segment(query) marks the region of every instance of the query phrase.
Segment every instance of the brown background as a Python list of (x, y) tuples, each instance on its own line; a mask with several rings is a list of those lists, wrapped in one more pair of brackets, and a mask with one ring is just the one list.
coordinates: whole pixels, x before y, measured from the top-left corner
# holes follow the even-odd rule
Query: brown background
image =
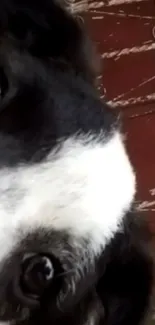
[(143, 211), (148, 219), (152, 232), (155, 233), (155, 37), (155, 3), (151, 0), (128, 0), (88, 1), (82, 0), (75, 3), (74, 11), (81, 12), (87, 26), (93, 39), (97, 44), (98, 49), (101, 54), (103, 63), (102, 74), (99, 78), (101, 83), (101, 93), (111, 104), (114, 108), (118, 106), (122, 111), (124, 120), (125, 132), (127, 135), (127, 144), (131, 159), (136, 171), (137, 177), (137, 200), (139, 203), (139, 209)]

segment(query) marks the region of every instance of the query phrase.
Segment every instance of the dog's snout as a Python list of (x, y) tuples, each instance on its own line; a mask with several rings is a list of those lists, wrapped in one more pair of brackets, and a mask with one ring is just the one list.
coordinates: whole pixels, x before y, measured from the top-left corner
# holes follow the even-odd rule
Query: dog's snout
[(36, 299), (40, 297), (51, 282), (54, 276), (54, 269), (53, 264), (49, 256), (41, 255), (38, 254), (36, 255), (25, 256), (23, 260), (22, 266), (21, 283), (22, 291), (27, 295), (36, 298)]

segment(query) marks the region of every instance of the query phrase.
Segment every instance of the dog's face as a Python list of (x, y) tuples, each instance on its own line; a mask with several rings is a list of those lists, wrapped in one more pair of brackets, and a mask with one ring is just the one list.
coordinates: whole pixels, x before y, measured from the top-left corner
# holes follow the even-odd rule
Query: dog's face
[(86, 54), (86, 40), (79, 24), (53, 1), (24, 1), (10, 0), (0, 4), (0, 79), (1, 95), (0, 118), (0, 246), (0, 321), (11, 322), (27, 320), (37, 311), (45, 318), (48, 313), (52, 319), (59, 317), (59, 313), (71, 310), (95, 281), (97, 261), (107, 245), (121, 228), (126, 213), (130, 208), (135, 194), (135, 178), (125, 150), (116, 117), (98, 98), (91, 79), (93, 74), (89, 66), (89, 58)]

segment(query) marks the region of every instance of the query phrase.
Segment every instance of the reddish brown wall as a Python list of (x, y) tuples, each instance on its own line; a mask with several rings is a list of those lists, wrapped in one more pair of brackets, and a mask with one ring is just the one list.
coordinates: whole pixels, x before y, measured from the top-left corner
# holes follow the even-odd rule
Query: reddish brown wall
[(81, 9), (85, 9), (83, 16), (93, 38), (97, 43), (98, 48), (102, 56), (103, 66), (101, 79), (101, 92), (105, 94), (107, 99), (114, 107), (118, 105), (122, 110), (124, 118), (125, 130), (127, 134), (127, 143), (129, 152), (137, 174), (138, 186), (138, 198), (140, 201), (140, 207), (146, 214), (151, 226), (151, 230), (155, 232), (155, 40), (153, 34), (153, 28), (155, 25), (155, 3), (151, 0), (111, 0), (107, 3), (100, 1), (89, 1), (89, 5), (84, 0), (79, 2)]

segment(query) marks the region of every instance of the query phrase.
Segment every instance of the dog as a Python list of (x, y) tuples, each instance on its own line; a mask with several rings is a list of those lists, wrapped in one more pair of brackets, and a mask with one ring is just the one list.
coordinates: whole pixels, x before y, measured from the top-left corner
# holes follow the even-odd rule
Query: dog
[(140, 235), (142, 229), (139, 225), (139, 218), (134, 210), (136, 185), (135, 174), (126, 150), (119, 116), (104, 102), (100, 99), (95, 83), (97, 62), (94, 47), (83, 25), (67, 9), (65, 3), (54, 0), (1, 0), (0, 7), (0, 180), (0, 324), (29, 325), (59, 325), (63, 324), (74, 325), (137, 325), (143, 320), (149, 304), (152, 282), (152, 261)]

